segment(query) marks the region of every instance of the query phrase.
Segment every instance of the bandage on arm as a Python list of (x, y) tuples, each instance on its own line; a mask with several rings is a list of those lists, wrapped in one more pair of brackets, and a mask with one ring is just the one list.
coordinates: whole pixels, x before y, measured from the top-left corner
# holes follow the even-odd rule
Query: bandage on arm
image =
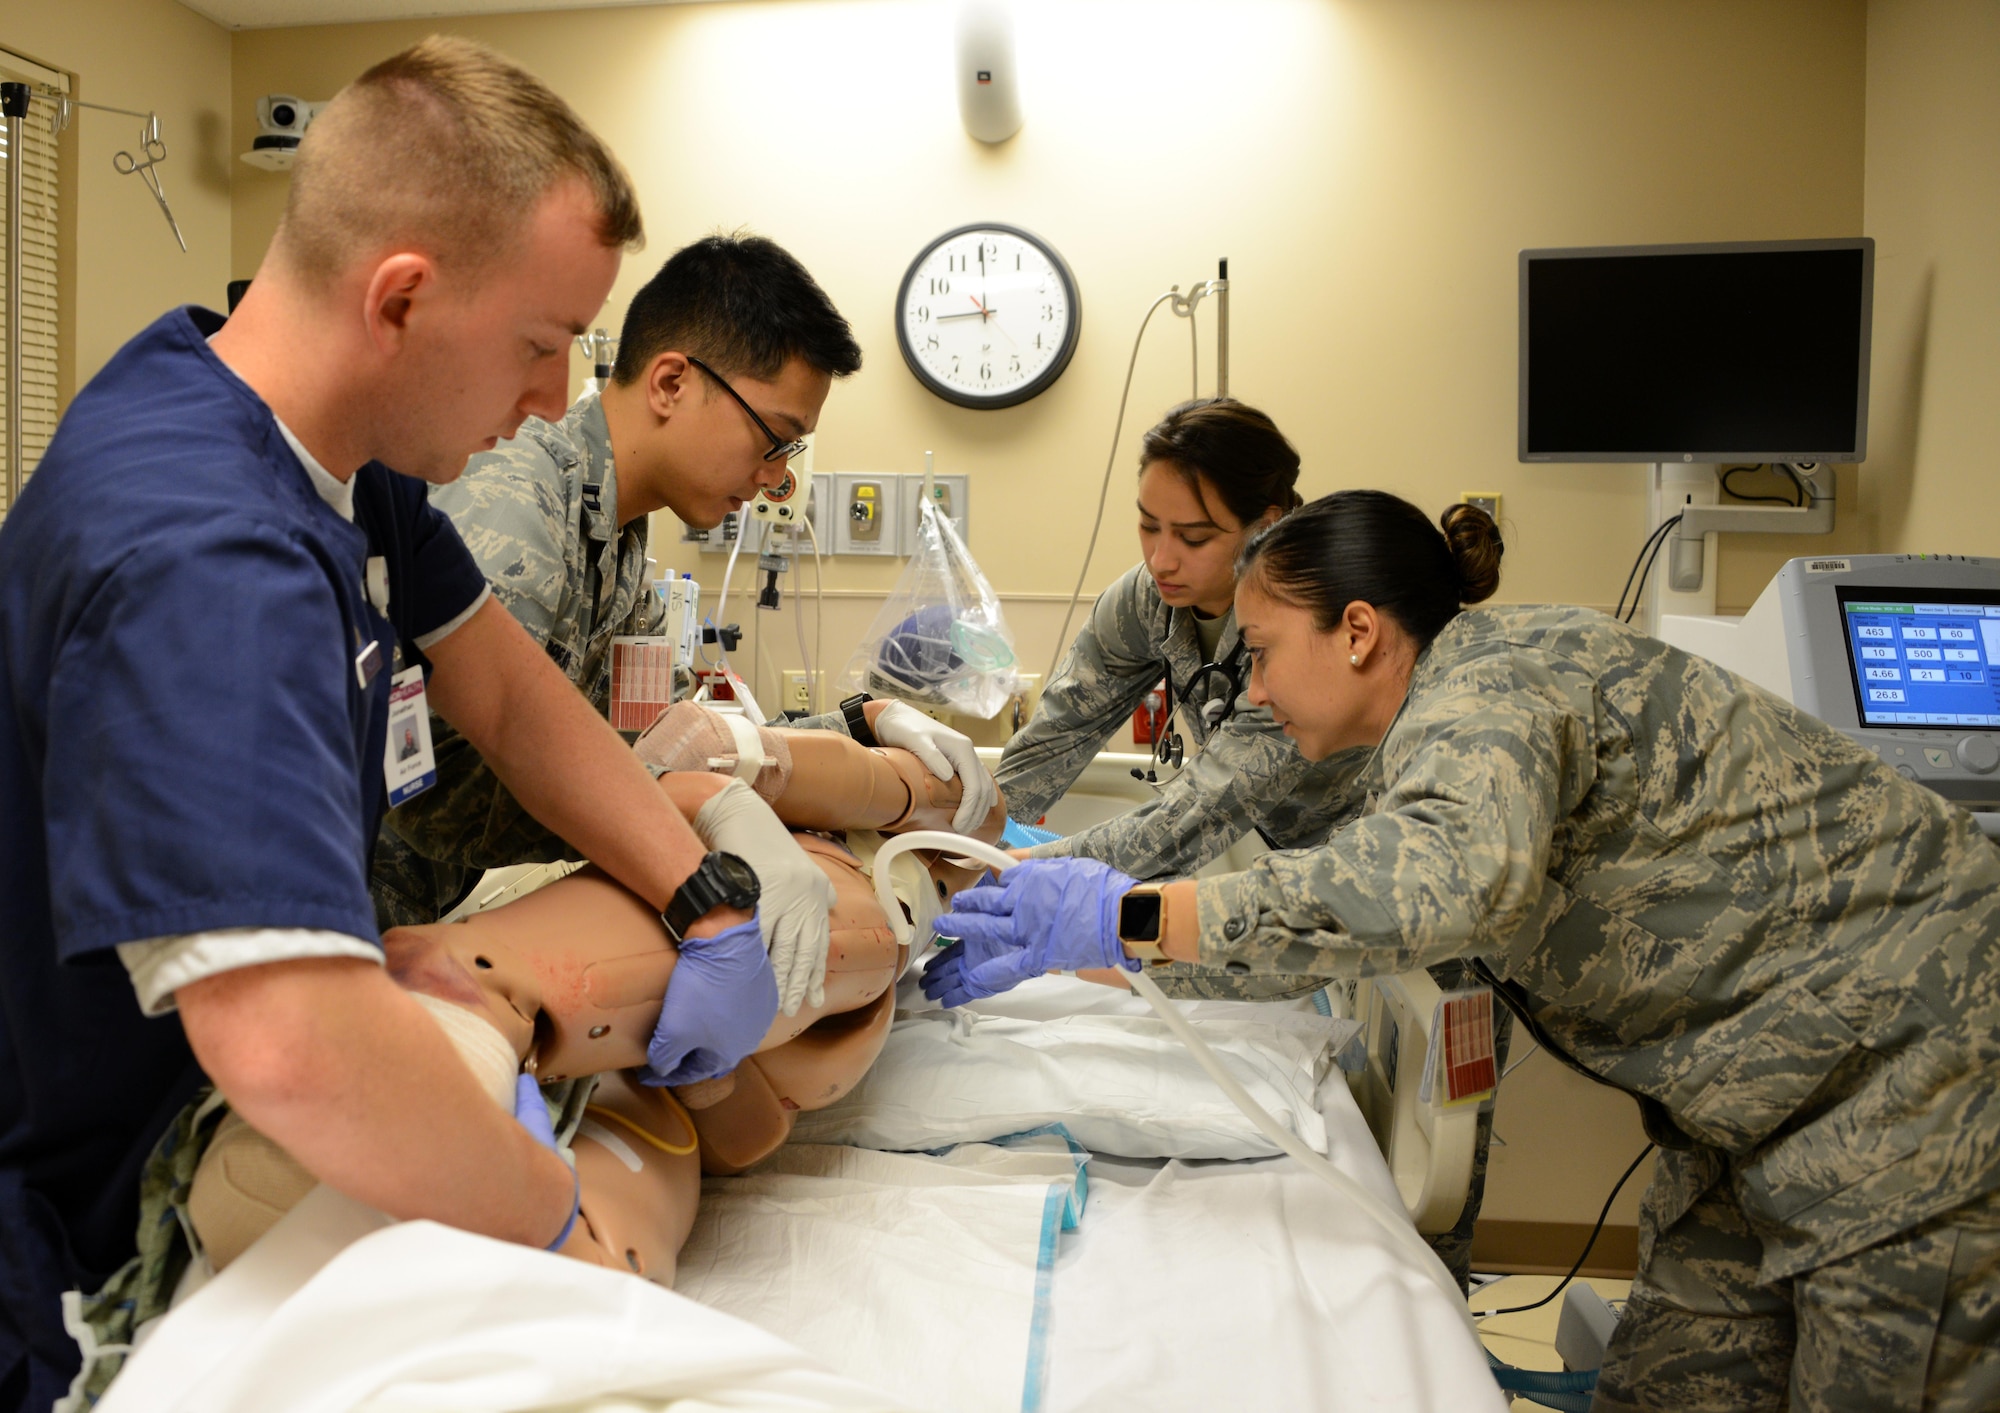
[[(788, 826), (818, 830), (870, 829), (890, 833), (921, 829), (949, 829), (964, 788), (959, 780), (939, 780), (909, 752), (896, 748), (865, 748), (840, 733), (754, 727), (762, 762), (746, 761), (743, 742), (722, 715), (686, 701), (664, 712), (634, 746), (642, 761), (669, 772), (719, 772), (747, 780)], [(971, 836), (989, 842), (997, 840), (1006, 825), (1006, 805), (1003, 797)]]

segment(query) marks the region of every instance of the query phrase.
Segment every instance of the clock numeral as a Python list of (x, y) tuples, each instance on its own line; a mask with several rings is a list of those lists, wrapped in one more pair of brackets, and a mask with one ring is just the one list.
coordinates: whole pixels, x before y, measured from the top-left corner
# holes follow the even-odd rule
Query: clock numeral
[(964, 254), (955, 255), (947, 254), (947, 272), (963, 273), (967, 271), (969, 257)]
[(951, 291), (951, 284), (949, 278), (931, 278), (929, 282), (929, 292), (931, 296), (948, 295)]
[(927, 350), (935, 351), (940, 348), (939, 336), (934, 333), (927, 336), (925, 346)]
[(1055, 315), (1055, 311), (1052, 304), (1044, 304), (1042, 308), (1041, 320), (1045, 322), (1053, 321)]
[(927, 305), (919, 305), (915, 311), (915, 318), (918, 323), (927, 323), (930, 319), (930, 312)]
[(992, 373), (991, 363), (986, 362), (982, 362), (979, 367), (979, 378), (983, 382), (990, 380)]
[(981, 247), (982, 257), (990, 257), (997, 261), (1000, 252), (997, 242), (989, 239), (982, 242)]
[(1022, 258), (1021, 253), (1017, 251), (1016, 256), (1015, 265), (1018, 273), (1022, 268)]
[(961, 361), (959, 355), (953, 355), (951, 361), (951, 373), (955, 375), (959, 374)]
[(1009, 372), (1016, 375), (1022, 371), (1022, 366), (1021, 361), (1018, 355), (1012, 355), (1009, 361)]
[(1038, 332), (1035, 336), (1034, 347), (1039, 350), (1043, 347), (1043, 335)]

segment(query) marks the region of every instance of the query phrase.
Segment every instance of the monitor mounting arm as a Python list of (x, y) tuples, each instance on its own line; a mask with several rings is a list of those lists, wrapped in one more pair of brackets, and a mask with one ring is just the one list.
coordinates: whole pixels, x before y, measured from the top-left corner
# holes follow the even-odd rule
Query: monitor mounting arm
[(1689, 592), (1699, 588), (1703, 579), (1704, 537), (1708, 532), (1743, 533), (1826, 534), (1835, 528), (1835, 478), (1831, 465), (1821, 464), (1799, 472), (1806, 499), (1804, 506), (1776, 508), (1738, 505), (1686, 505), (1679, 510), (1680, 519), (1672, 535), (1668, 554), (1667, 585), (1676, 592)]

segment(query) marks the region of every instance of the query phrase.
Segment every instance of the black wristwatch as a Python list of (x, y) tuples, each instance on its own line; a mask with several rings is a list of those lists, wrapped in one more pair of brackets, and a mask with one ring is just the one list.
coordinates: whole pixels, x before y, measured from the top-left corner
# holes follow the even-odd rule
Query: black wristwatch
[(760, 881), (750, 865), (735, 854), (717, 851), (708, 853), (695, 871), (684, 881), (661, 915), (671, 938), (678, 944), (696, 921), (717, 907), (730, 907), (748, 911), (754, 910), (760, 898)]
[(874, 748), (881, 745), (868, 723), (863, 709), (873, 698), (863, 691), (841, 701), (840, 709), (851, 738), (865, 747)]

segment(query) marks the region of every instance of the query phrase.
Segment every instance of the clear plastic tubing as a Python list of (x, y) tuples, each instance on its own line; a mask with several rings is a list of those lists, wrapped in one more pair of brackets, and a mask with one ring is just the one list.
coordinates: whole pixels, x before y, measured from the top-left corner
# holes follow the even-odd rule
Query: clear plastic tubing
[[(1368, 1214), (1402, 1252), (1439, 1286), (1476, 1338), (1478, 1333), (1464, 1297), (1452, 1276), (1403, 1212), (1391, 1207), (1292, 1134), (1245, 1090), (1158, 986), (1142, 972), (1127, 973), (1130, 984), (1236, 1106), (1271, 1142)], [(968, 857), (1003, 872), (1018, 862), (1003, 850), (971, 838), (944, 831), (915, 831), (889, 837), (873, 860), (875, 893), (899, 941), (915, 947), (913, 931), (891, 889), (889, 863), (898, 854), (917, 849), (938, 850), (955, 857)]]

